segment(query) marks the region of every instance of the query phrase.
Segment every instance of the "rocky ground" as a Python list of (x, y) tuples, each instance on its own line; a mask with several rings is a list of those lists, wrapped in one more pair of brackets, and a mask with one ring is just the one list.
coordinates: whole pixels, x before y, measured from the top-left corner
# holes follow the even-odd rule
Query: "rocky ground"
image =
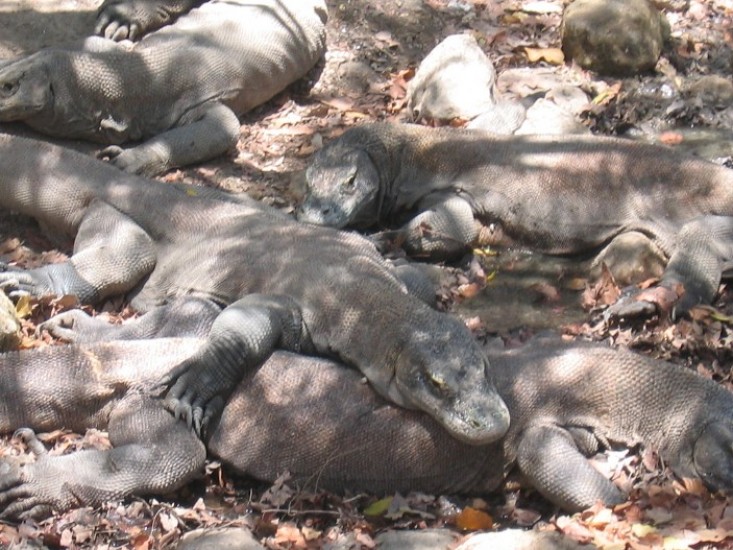
[[(458, 32), (472, 32), (497, 67), (500, 93), (520, 99), (570, 83), (587, 95), (589, 103), (577, 119), (596, 133), (623, 134), (686, 148), (721, 163), (730, 163), (732, 84), (730, 80), (733, 6), (730, 0), (659, 1), (671, 26), (671, 41), (653, 72), (624, 80), (599, 77), (563, 60), (559, 48), (562, 1), (484, 0), (330, 0), (329, 49), (323, 64), (304, 81), (243, 118), (241, 142), (228, 157), (164, 176), (165, 181), (187, 181), (246, 193), (290, 212), (299, 198), (301, 173), (313, 152), (351, 125), (375, 119), (406, 120), (405, 88), (420, 60), (445, 36)], [(40, 523), (0, 524), (0, 547), (13, 545), (83, 548), (165, 548), (176, 544), (184, 533), (203, 527), (248, 527), (256, 540), (270, 548), (373, 548), (378, 540), (395, 548), (406, 547), (406, 539), (393, 540), (397, 529), (417, 531), (416, 547), (457, 545), (467, 532), (515, 527), (563, 534), (569, 545), (573, 540), (608, 548), (721, 548), (733, 546), (733, 510), (724, 498), (708, 494), (699, 484), (671, 478), (650, 452), (638, 454), (611, 453), (602, 463), (632, 495), (629, 503), (612, 509), (599, 507), (574, 516), (563, 515), (511, 480), (500, 494), (471, 499), (434, 495), (339, 495), (300, 492), (288, 486), (286, 478), (270, 488), (231, 478), (216, 462), (210, 463), (205, 478), (175, 496), (110, 504), (102, 510), (77, 510)], [(600, 317), (604, 305), (615, 298), (618, 287), (609, 277), (590, 282), (584, 268), (514, 252), (491, 257), (444, 268), (440, 303), (463, 316), (479, 338), (501, 337), (510, 344), (522, 341), (539, 329), (551, 327), (571, 337), (603, 339), (684, 364), (731, 387), (730, 366), (733, 362), (733, 299), (725, 286), (713, 308), (699, 308), (691, 318), (672, 325), (656, 319), (642, 326), (608, 327)], [(82, 36), (93, 26), (95, 0), (21, 0), (0, 3), (0, 59)], [(24, 265), (57, 260), (70, 249), (51, 245), (29, 221), (14, 216), (0, 219), (0, 257)], [(23, 347), (46, 345), (44, 339), (33, 336), (34, 323), (71, 304), (61, 301), (25, 305)], [(93, 433), (83, 437), (61, 431), (44, 437), (57, 453), (105, 443), (105, 434)], [(0, 452), (15, 455), (23, 450), (18, 442), (5, 440)], [(116, 316), (125, 305), (118, 300), (101, 308)], [(68, 143), (81, 150), (93, 151), (88, 144)], [(465, 544), (492, 544), (468, 538)]]

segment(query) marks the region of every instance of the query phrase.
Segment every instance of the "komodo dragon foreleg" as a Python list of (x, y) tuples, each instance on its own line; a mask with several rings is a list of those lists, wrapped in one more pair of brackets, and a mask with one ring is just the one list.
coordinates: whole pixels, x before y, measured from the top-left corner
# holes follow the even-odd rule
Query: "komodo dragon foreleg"
[(116, 41), (128, 39), (134, 41), (155, 30), (171, 23), (179, 16), (202, 4), (204, 0), (105, 0), (98, 11), (94, 33)]
[(179, 418), (183, 419), (199, 434), (205, 433), (208, 425), (220, 415), (230, 394), (248, 371), (261, 365), (276, 348), (297, 352), (304, 350), (310, 351), (310, 341), (297, 305), (290, 297), (252, 294), (226, 307), (213, 323), (205, 344), (198, 352), (175, 368), (161, 379), (157, 388), (165, 393), (164, 405)]
[(86, 210), (75, 240), (74, 255), (67, 261), (25, 271), (10, 269), (0, 273), (0, 287), (12, 294), (26, 293), (36, 296), (50, 295), (76, 295), (83, 303), (95, 302), (110, 296), (123, 294), (131, 289), (155, 267), (156, 255), (153, 241), (139, 225), (116, 209), (100, 200), (95, 199)]
[(99, 153), (99, 157), (106, 159), (119, 168), (128, 172), (149, 175), (154, 175), (175, 167), (200, 162), (225, 153), (237, 143), (240, 131), (240, 122), (235, 113), (222, 103), (214, 102), (202, 106), (179, 121), (179, 125), (158, 135), (139, 145), (126, 149), (116, 145), (105, 148)]
[(672, 317), (677, 318), (697, 305), (710, 303), (717, 293), (721, 278), (729, 276), (733, 267), (733, 217), (708, 215), (696, 218), (683, 225), (677, 236), (675, 249), (671, 256), (661, 279), (657, 287), (667, 295), (662, 298), (667, 304), (656, 300), (654, 291), (633, 289), (607, 311), (607, 318), (626, 318), (652, 315), (661, 308), (666, 309), (671, 306)]
[(437, 200), (431, 197), (429, 205), (421, 203), (419, 207), (420, 213), (396, 231), (383, 231), (371, 237), (383, 252), (388, 246), (385, 241), (390, 240), (400, 243), (409, 257), (435, 260), (453, 259), (468, 250), (478, 236), (478, 224), (475, 220), (471, 205), (459, 195), (440, 196)]
[(206, 456), (205, 445), (183, 423), (178, 422), (153, 399), (131, 391), (113, 410), (108, 425), (110, 440), (114, 448), (110, 450), (88, 450), (62, 456), (51, 456), (45, 452), (33, 463), (11, 466), (4, 461), (0, 470), (0, 518), (26, 519), (48, 515), (50, 510), (64, 510), (77, 506), (96, 506), (108, 501), (139, 494), (160, 494), (176, 489), (191, 480), (202, 470)]

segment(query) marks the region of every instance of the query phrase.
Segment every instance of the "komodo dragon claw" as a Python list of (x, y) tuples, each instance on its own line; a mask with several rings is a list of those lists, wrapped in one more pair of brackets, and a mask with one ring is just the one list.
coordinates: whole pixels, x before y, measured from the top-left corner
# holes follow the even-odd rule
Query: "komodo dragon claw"
[(31, 273), (4, 263), (0, 263), (0, 288), (7, 293), (10, 298), (17, 298), (23, 295), (41, 296), (52, 292), (47, 284)]
[(173, 413), (176, 419), (185, 421), (189, 428), (192, 428), (199, 437), (205, 437), (208, 425), (221, 414), (224, 408), (225, 400), (217, 394), (213, 379), (205, 374), (198, 374), (191, 361), (186, 361), (166, 375), (152, 388), (151, 393), (162, 397), (164, 407)]

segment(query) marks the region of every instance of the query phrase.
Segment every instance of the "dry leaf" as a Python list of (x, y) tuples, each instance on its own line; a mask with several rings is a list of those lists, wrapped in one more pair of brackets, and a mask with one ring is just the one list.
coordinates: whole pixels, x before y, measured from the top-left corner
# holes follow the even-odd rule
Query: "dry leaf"
[(555, 65), (561, 65), (565, 62), (563, 51), (558, 48), (533, 48), (525, 47), (524, 50), (529, 62), (534, 63), (541, 61), (545, 61), (548, 63)]
[(278, 526), (277, 530), (274, 536), (274, 543), (285, 546), (289, 548), (305, 548), (307, 544), (299, 528), (293, 523), (287, 522)]
[(158, 517), (161, 527), (164, 532), (170, 532), (178, 528), (178, 520), (174, 515), (165, 513), (161, 513)]
[(681, 144), (684, 140), (684, 136), (678, 132), (669, 131), (661, 133), (658, 137), (658, 140), (662, 143), (668, 145), (676, 145)]
[(529, 289), (538, 294), (539, 294), (538, 301), (550, 303), (556, 303), (561, 301), (561, 295), (559, 290), (554, 286), (546, 282), (538, 282), (530, 286)]
[(480, 292), (481, 288), (478, 284), (474, 283), (467, 283), (469, 284), (460, 285), (457, 289), (458, 294), (462, 297), (467, 298), (471, 298), (475, 296)]
[(393, 497), (389, 496), (376, 501), (364, 509), (363, 513), (367, 516), (380, 516), (385, 514), (389, 508)]
[(457, 527), (466, 531), (471, 531), (491, 529), (493, 526), (493, 518), (485, 512), (471, 507), (466, 507), (456, 516), (455, 521)]

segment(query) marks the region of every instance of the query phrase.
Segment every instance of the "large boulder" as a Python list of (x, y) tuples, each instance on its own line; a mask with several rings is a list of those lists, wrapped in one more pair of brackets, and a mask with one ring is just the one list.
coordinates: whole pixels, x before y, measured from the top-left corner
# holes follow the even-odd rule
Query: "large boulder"
[(619, 76), (630, 76), (652, 69), (655, 65), (669, 36), (669, 25), (664, 15), (647, 0), (575, 0), (566, 8), (563, 19), (562, 38), (562, 48), (566, 58), (572, 59), (582, 67), (604, 75)]
[(407, 106), (411, 115), (416, 122), (422, 120), (449, 121), (456, 118), (470, 120), (492, 108), (495, 102), (493, 89), (496, 79), (496, 72), (493, 65), (471, 34), (456, 34), (446, 38), (431, 51), (421, 63), (413, 79), (409, 82), (407, 91), (408, 101)]

